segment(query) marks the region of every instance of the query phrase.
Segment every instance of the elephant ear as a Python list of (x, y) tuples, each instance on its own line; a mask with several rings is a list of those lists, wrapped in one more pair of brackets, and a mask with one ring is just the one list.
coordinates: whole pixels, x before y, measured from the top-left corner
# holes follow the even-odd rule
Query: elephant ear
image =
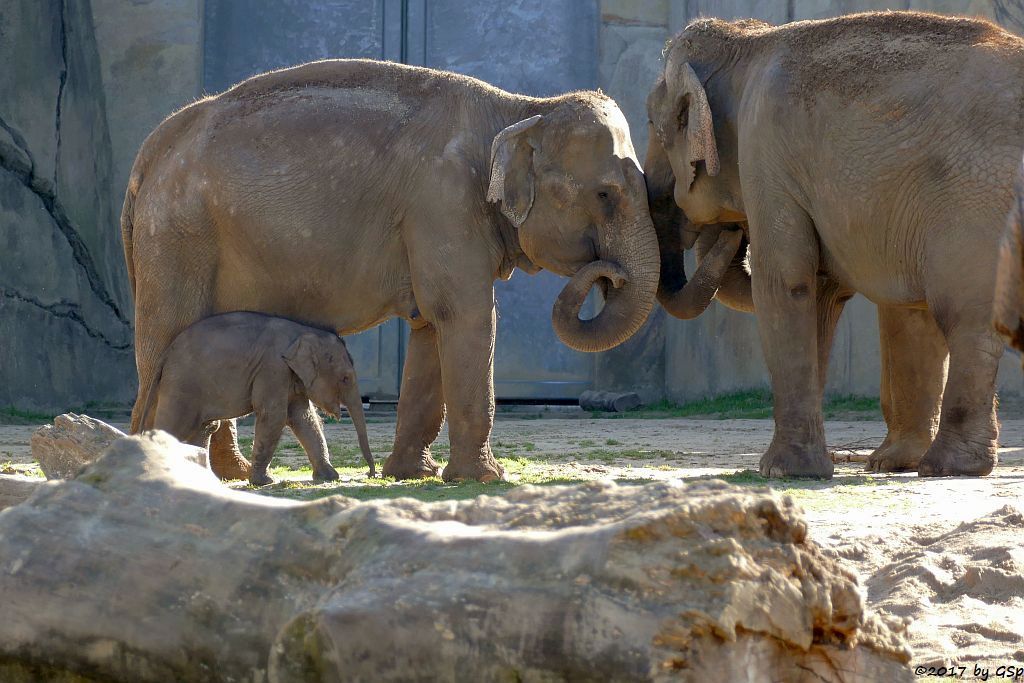
[(317, 375), (319, 348), (320, 344), (317, 335), (306, 333), (298, 337), (289, 347), (282, 357), (291, 370), (295, 373), (306, 388), (310, 388)]
[[(666, 81), (670, 92), (675, 94), (674, 109), (681, 121), (686, 119), (686, 142), (688, 154), (688, 161), (691, 165), (704, 160), (708, 175), (713, 176), (719, 174), (720, 164), (715, 139), (712, 113), (707, 98), (706, 91), (689, 63), (685, 62), (674, 68), (669, 68), (666, 73)], [(694, 179), (691, 174), (690, 183)]]
[(511, 125), (499, 132), (492, 142), (489, 186), (486, 199), (491, 202), (500, 202), (502, 213), (517, 227), (521, 226), (526, 219), (534, 201), (534, 177), (532, 163), (534, 147), (526, 133), (543, 119), (541, 115), (536, 115)]

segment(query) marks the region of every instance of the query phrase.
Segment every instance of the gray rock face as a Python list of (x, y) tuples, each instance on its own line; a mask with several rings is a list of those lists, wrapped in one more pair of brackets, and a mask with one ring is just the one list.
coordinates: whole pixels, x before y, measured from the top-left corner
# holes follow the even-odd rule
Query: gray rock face
[(43, 485), (29, 500), (0, 514), (0, 594), (6, 618), (0, 620), (0, 680), (13, 681), (68, 674), (123, 681), (566, 680), (910, 681), (904, 635), (866, 612), (852, 573), (806, 538), (806, 526), (792, 503), (765, 490), (754, 494), (719, 482), (631, 487), (599, 482), (575, 487), (522, 487), (502, 497), (430, 504), (405, 499), (360, 503), (337, 496), (306, 504), (275, 500), (223, 488), (211, 473), (186, 461), (179, 444), (163, 432), (118, 440), (104, 456), (74, 480)]
[(16, 0), (0, 4), (0, 26), (14, 27), (0, 42), (0, 148), (0, 339), (0, 404), (35, 409), (52, 409), (99, 399), (124, 401), (131, 398), (132, 378), (131, 330), (127, 312), (129, 303), (117, 217), (110, 201), (110, 144), (104, 112), (103, 92), (88, 1)]
[[(118, 429), (86, 415), (68, 413), (56, 417), (52, 425), (45, 425), (35, 432), (31, 439), (32, 455), (48, 479), (72, 479), (86, 465), (93, 463), (112, 443), (127, 435)], [(206, 449), (181, 444), (179, 448), (186, 459), (205, 468), (209, 466)]]

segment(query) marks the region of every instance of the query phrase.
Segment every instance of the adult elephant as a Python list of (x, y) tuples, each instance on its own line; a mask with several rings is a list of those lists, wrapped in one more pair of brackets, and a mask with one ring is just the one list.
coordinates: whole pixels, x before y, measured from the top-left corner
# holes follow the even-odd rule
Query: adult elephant
[[(759, 466), (765, 476), (831, 477), (833, 468), (826, 451), (821, 402), (834, 329), (845, 302), (858, 291), (879, 305), (883, 356), (883, 405), (891, 432), (868, 466), (879, 471), (915, 469), (922, 475), (985, 475), (996, 464), (995, 375), (1002, 347), (991, 326), (996, 249), (1011, 200), (1014, 173), (1024, 142), (1024, 42), (986, 21), (886, 11), (774, 27), (758, 21), (700, 20), (690, 25), (667, 45), (664, 70), (648, 98), (651, 143), (645, 163), (651, 207), (662, 248), (661, 303), (680, 318), (696, 316), (717, 293), (741, 308), (755, 309), (775, 399), (775, 435)], [(698, 287), (683, 287), (682, 251), (694, 243), (703, 248)], [(676, 206), (693, 226), (680, 232)], [(742, 250), (749, 244), (749, 270), (743, 266)]]
[[(573, 278), (567, 290), (575, 295), (597, 283), (606, 293), (605, 307), (595, 318), (581, 322), (576, 306), (562, 306), (552, 320), (560, 339), (575, 350), (602, 351), (623, 342), (642, 325), (654, 303), (660, 261), (643, 179), (624, 117), (614, 102), (599, 92), (578, 92), (548, 99), (510, 94), (475, 79), (440, 71), (365, 60), (327, 60), (260, 75), (187, 107), (165, 120), (144, 142), (132, 170), (122, 216), (125, 255), (135, 298), (135, 335), (140, 397), (146, 396), (165, 347), (187, 325), (216, 312), (247, 310), (285, 317), (349, 335), (397, 316), (412, 327), (402, 382), (394, 449), (382, 468), (385, 475), (411, 479), (438, 474), (430, 449), (448, 411), (452, 455), (443, 473), (445, 480), (494, 480), (504, 475), (488, 444), (494, 411), (492, 371), (495, 335), (494, 281), (520, 268), (532, 273), (544, 268)], [(222, 477), (246, 475), (231, 433), (217, 432), (210, 457)], [(132, 413), (132, 431), (140, 430), (140, 400)]]

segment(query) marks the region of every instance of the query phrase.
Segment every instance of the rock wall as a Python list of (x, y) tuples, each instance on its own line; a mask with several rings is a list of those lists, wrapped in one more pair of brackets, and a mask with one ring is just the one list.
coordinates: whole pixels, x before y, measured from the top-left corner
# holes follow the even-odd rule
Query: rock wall
[(111, 146), (89, 0), (10, 0), (0, 5), (0, 63), (6, 65), (0, 71), (0, 404), (40, 410), (98, 400), (128, 400), (133, 388), (129, 298), (116, 219), (119, 212), (110, 195), (112, 173)]

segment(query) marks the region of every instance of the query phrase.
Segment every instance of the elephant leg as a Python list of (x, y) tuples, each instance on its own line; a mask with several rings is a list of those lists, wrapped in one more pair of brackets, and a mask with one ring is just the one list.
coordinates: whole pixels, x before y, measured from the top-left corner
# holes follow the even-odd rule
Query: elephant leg
[(236, 421), (235, 419), (220, 420), (220, 425), (210, 439), (209, 453), (211, 468), (221, 480), (249, 479), (252, 469), (250, 462), (244, 457), (239, 448)]
[(339, 479), (339, 474), (330, 463), (329, 452), (321, 420), (314, 407), (306, 397), (297, 396), (290, 400), (288, 406), (288, 424), (305, 451), (312, 466), (314, 481), (334, 481)]
[(489, 442), (495, 411), (493, 372), (495, 329), (495, 310), (492, 290), (489, 306), (482, 312), (479, 307), (438, 324), (438, 341), (441, 363), (442, 385), (448, 413), (451, 457), (442, 474), (445, 481), (474, 480), (485, 482), (503, 479), (504, 470), (494, 457)]
[(429, 325), (411, 331), (404, 368), (398, 410), (395, 441), (392, 452), (383, 465), (382, 476), (400, 479), (411, 479), (437, 476), (440, 468), (431, 455), (430, 446), (439, 434), (445, 415), (445, 407), (442, 389), (441, 369), (435, 329)]
[(754, 259), (752, 289), (762, 345), (771, 380), (774, 402), (775, 432), (770, 446), (759, 462), (761, 475), (769, 477), (796, 476), (800, 477), (831, 478), (834, 467), (826, 450), (821, 402), (821, 383), (819, 379), (819, 352), (818, 243), (813, 223), (803, 210), (792, 204), (783, 204), (768, 212), (764, 206), (752, 213), (751, 238)]
[[(942, 400), (939, 427), (935, 438), (918, 465), (919, 476), (982, 476), (991, 472), (997, 461), (997, 447), (998, 427), (995, 408), (995, 383), (998, 364), (1004, 348), (988, 321), (991, 306), (977, 306), (963, 312), (977, 319), (965, 324), (939, 319), (940, 327), (943, 331), (950, 354), (948, 375)], [(979, 308), (986, 315), (978, 315)]]
[(946, 378), (948, 352), (944, 338), (930, 311), (887, 306), (878, 306), (882, 368), (881, 383), (881, 405), (888, 432), (884, 441), (869, 457), (865, 469), (874, 472), (896, 472), (916, 470), (921, 459), (931, 444), (938, 427), (943, 389)]
[(285, 406), (272, 406), (257, 410), (254, 432), (254, 438), (252, 454), (252, 471), (249, 478), (250, 483), (255, 486), (262, 486), (275, 483), (268, 473), (268, 469), (286, 423), (287, 410)]
[(173, 436), (181, 442), (203, 447), (208, 436), (208, 432), (200, 415), (193, 410), (189, 409), (190, 403), (187, 399), (177, 401), (165, 400), (158, 405), (155, 416), (149, 420), (153, 428), (165, 431)]

